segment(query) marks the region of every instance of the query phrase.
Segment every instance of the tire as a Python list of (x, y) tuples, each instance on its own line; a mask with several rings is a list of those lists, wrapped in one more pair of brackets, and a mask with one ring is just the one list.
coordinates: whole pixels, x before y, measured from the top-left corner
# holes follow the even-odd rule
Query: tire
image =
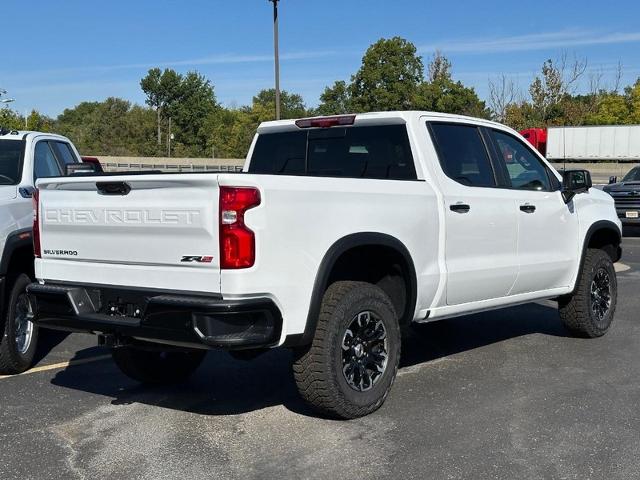
[(19, 274), (12, 280), (11, 289), (8, 293), (2, 321), (3, 335), (0, 341), (0, 374), (16, 374), (24, 372), (32, 366), (37, 347), (38, 333), (38, 327), (27, 318), (32, 315), (31, 308), (27, 299), (26, 288), (32, 281), (27, 274)]
[[(377, 286), (363, 282), (341, 281), (331, 285), (324, 294), (315, 334), (311, 345), (297, 355), (293, 366), (294, 376), (300, 395), (313, 408), (323, 415), (335, 418), (348, 419), (364, 416), (377, 410), (384, 402), (396, 377), (401, 349), (401, 335), (396, 312), (388, 296)], [(382, 368), (382, 373), (375, 367), (376, 363)]]
[(111, 350), (113, 360), (123, 373), (134, 380), (146, 384), (169, 384), (182, 382), (190, 377), (200, 365), (206, 355), (206, 350), (174, 351), (160, 351), (128, 346), (115, 348)]
[(587, 338), (595, 338), (604, 335), (609, 329), (613, 321), (617, 300), (617, 282), (615, 270), (612, 262), (607, 253), (599, 249), (587, 249), (580, 275), (577, 280), (575, 289), (572, 295), (563, 297), (559, 300), (559, 311), (561, 320), (569, 331), (576, 336)]

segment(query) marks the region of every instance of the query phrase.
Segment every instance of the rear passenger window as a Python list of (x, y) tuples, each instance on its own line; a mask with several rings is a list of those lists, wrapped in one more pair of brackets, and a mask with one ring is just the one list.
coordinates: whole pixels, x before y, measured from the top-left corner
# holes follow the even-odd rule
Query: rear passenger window
[(77, 163), (78, 161), (69, 144), (64, 142), (57, 142), (50, 142), (55, 148), (58, 159), (65, 165), (73, 163)]
[(496, 186), (494, 174), (487, 151), (479, 131), (477, 127), (465, 125), (444, 123), (431, 123), (430, 127), (441, 165), (446, 175), (457, 182), (467, 186), (486, 187), (492, 187)]
[(259, 173), (359, 178), (411, 180), (416, 180), (416, 172), (405, 125), (384, 125), (386, 126), (328, 128), (289, 132), (268, 133), (259, 135), (251, 160), (249, 169), (249, 173)]
[(48, 142), (44, 141), (40, 141), (35, 145), (34, 160), (34, 180), (40, 178), (52, 177), (61, 175), (61, 170), (52, 151)]

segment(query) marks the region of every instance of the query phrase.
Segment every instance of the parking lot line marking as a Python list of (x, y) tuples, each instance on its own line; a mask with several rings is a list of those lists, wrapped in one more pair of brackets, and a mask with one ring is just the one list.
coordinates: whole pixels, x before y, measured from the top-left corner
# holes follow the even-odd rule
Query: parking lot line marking
[(95, 362), (103, 360), (110, 359), (112, 355), (103, 355), (99, 356), (91, 357), (75, 360), (72, 360), (53, 364), (38, 366), (17, 375), (6, 375), (0, 376), (0, 380), (30, 374), (69, 367)]
[(616, 272), (623, 272), (629, 270), (630, 270), (631, 267), (630, 266), (620, 262), (618, 262), (614, 264), (614, 268)]

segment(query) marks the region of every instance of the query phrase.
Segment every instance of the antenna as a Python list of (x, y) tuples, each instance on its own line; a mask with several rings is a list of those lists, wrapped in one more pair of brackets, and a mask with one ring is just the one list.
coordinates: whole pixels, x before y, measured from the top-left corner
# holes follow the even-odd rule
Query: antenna
[(563, 138), (563, 170), (566, 171), (566, 128), (564, 127), (562, 128)]

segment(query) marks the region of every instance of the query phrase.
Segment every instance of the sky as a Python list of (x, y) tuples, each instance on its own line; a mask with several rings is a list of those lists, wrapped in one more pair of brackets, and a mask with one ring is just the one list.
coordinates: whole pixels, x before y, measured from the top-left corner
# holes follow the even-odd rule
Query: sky
[[(96, 101), (115, 95), (142, 105), (145, 99), (138, 82), (154, 66), (185, 72), (196, 70), (212, 81), (218, 101), (230, 107), (248, 104), (259, 90), (273, 87), (273, 39), (272, 4), (267, 0), (109, 0), (4, 0), (0, 1), (0, 85), (14, 101), (12, 108), (22, 112), (33, 108), (53, 117), (82, 101)], [(437, 48), (452, 61), (454, 78), (476, 89), (481, 98), (487, 97), (489, 79), (504, 74), (512, 78), (524, 93), (546, 58), (557, 59), (565, 52), (568, 58), (588, 58), (588, 73), (602, 76), (604, 83), (613, 83), (618, 62), (623, 65), (622, 85), (633, 83), (640, 75), (640, 0), (515, 1), (347, 0), (279, 0), (281, 71), (281, 89), (301, 94), (308, 106), (316, 106), (323, 89), (337, 80), (347, 80), (358, 69), (367, 46), (382, 37), (402, 36), (415, 44), (426, 65)]]

